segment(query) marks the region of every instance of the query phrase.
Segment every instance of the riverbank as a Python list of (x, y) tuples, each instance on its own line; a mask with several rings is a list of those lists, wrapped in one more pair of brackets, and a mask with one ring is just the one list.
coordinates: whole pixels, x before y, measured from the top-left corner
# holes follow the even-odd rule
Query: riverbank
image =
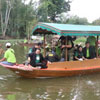
[(19, 42), (19, 43), (24, 41), (24, 39), (9, 39), (7, 40), (0, 40), (0, 43), (11, 42), (9, 43)]

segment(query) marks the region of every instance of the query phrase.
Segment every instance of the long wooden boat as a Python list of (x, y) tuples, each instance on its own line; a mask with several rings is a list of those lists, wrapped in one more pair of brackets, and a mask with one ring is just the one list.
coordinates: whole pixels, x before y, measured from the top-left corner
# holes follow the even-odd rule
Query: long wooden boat
[(44, 77), (65, 77), (70, 76), (83, 75), (87, 74), (100, 73), (100, 60), (99, 58), (97, 59), (88, 60), (80, 61), (71, 61), (67, 62), (69, 61), (63, 62), (57, 62), (50, 64), (49, 64), (47, 69), (42, 69), (36, 68), (29, 66), (25, 67), (24, 65), (20, 64), (17, 66), (11, 66), (5, 65), (0, 63), (0, 65), (12, 71), (18, 75), (24, 77), (29, 78)]

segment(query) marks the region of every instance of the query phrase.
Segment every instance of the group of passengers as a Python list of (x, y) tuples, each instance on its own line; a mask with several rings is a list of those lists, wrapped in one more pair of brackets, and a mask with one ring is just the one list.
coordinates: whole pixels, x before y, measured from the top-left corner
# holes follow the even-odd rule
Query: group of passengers
[(74, 60), (79, 60), (92, 59), (96, 58), (96, 38), (94, 36), (90, 36), (89, 38), (88, 36), (86, 43), (85, 42), (85, 47), (84, 48), (81, 46), (76, 45), (75, 47), (74, 54), (74, 58), (73, 56)]
[(96, 53), (94, 49), (93, 50), (92, 45), (91, 47), (89, 42), (86, 42), (85, 45), (84, 49), (82, 46), (80, 46), (76, 45), (74, 52), (74, 58), (73, 56), (74, 60), (80, 60), (91, 59), (96, 58)]
[[(66, 59), (65, 60), (66, 56), (66, 47), (68, 51), (68, 55), (67, 56), (69, 61), (69, 55), (72, 48), (74, 48), (74, 54), (73, 59), (74, 60), (79, 60), (92, 59), (96, 57), (95, 47), (94, 45), (94, 41), (93, 43), (91, 42), (93, 45), (89, 45), (91, 44), (87, 41), (84, 48), (83, 47), (79, 45), (79, 46), (77, 45), (74, 47), (74, 43), (73, 42), (76, 38), (77, 37), (73, 37), (67, 36), (68, 37), (61, 36), (58, 41), (55, 47), (52, 48), (48, 50), (48, 54), (47, 52), (46, 57), (43, 57), (42, 53), (41, 52), (42, 44), (40, 43), (35, 44), (35, 46), (29, 50), (28, 57), (27, 55), (28, 60), (25, 63), (26, 65), (29, 64), (34, 67), (37, 67), (38, 66), (42, 68), (47, 68), (47, 63), (51, 64), (52, 62), (65, 61)], [(15, 50), (11, 49), (11, 45), (10, 43), (6, 43), (7, 50), (6, 51), (4, 55), (4, 59), (3, 57), (0, 61), (2, 64), (11, 65), (11, 66), (17, 64), (16, 62), (16, 58), (14, 52), (14, 51)], [(90, 41), (89, 38), (88, 40)], [(92, 40), (93, 42), (93, 39)]]

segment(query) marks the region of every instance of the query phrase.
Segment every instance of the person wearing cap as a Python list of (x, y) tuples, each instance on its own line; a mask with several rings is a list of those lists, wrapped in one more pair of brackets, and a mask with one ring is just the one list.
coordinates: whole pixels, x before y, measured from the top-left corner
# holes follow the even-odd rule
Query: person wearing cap
[(14, 50), (11, 48), (11, 43), (6, 43), (6, 47), (7, 49), (4, 54), (4, 56), (0, 61), (3, 65), (4, 64), (12, 66), (16, 64), (16, 59)]

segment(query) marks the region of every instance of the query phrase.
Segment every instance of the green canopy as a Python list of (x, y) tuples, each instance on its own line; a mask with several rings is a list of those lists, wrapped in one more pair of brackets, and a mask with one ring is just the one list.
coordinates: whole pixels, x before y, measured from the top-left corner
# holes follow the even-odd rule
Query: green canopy
[(37, 34), (45, 34), (43, 33), (48, 34), (57, 34), (61, 36), (63, 35), (64, 36), (100, 36), (100, 26), (85, 25), (79, 25), (65, 24), (51, 23), (38, 23), (34, 28), (33, 27), (32, 34), (36, 35)]

